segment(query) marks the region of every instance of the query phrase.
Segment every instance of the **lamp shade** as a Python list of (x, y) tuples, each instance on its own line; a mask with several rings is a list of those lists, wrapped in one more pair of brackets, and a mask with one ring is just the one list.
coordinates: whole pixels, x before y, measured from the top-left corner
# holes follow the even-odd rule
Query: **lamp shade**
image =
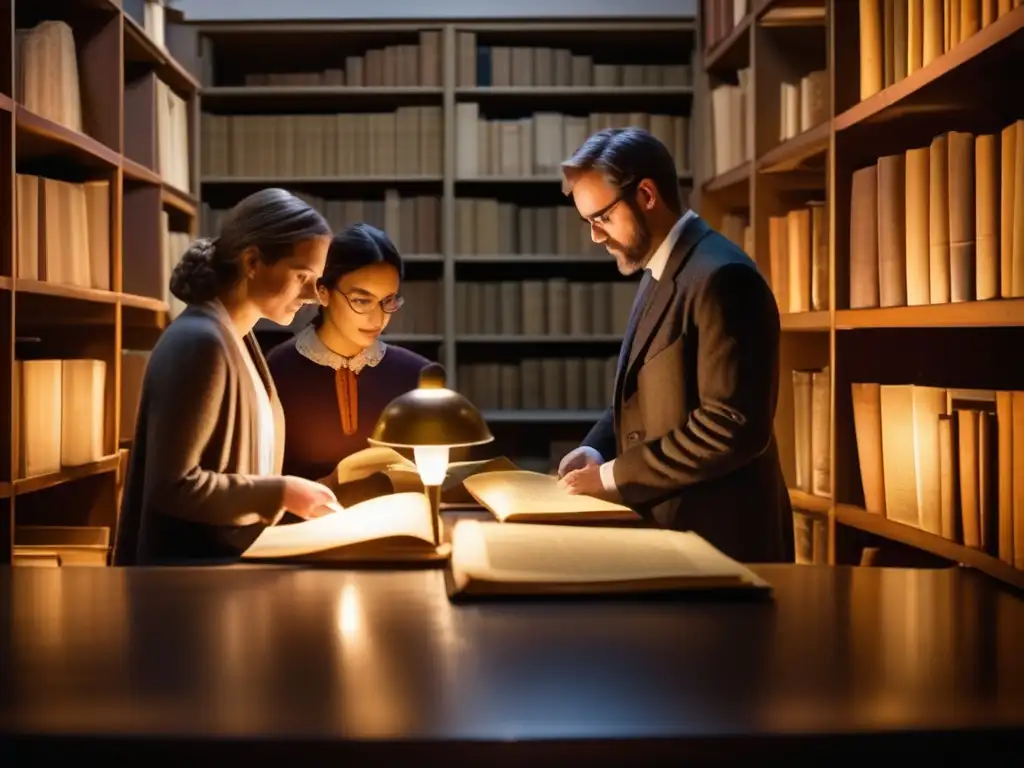
[(394, 447), (412, 448), (430, 446), (462, 447), (488, 443), (494, 439), (486, 423), (477, 409), (462, 395), (446, 387), (445, 369), (440, 364), (432, 363), (421, 371), (417, 389), (404, 393), (390, 402), (382, 412), (368, 441), (372, 444)]

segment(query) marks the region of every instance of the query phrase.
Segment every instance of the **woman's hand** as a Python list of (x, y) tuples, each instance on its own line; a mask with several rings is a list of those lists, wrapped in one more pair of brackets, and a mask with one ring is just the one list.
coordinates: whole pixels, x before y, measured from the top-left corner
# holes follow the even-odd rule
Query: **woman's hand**
[(312, 519), (338, 510), (338, 502), (333, 492), (323, 484), (295, 476), (286, 476), (283, 504), (286, 510), (303, 519)]

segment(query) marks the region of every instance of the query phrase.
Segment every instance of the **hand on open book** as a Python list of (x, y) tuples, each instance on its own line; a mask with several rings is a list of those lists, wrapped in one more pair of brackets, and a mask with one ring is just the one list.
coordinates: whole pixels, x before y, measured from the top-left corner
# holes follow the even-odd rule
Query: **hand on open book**
[(589, 466), (595, 466), (601, 463), (603, 459), (597, 451), (587, 446), (580, 446), (567, 453), (562, 459), (558, 466), (557, 473), (558, 477), (563, 477), (569, 472)]
[(585, 495), (609, 501), (616, 501), (612, 494), (607, 491), (603, 485), (600, 473), (600, 464), (590, 463), (582, 468), (573, 470), (564, 475), (559, 482), (571, 495)]
[(303, 519), (310, 519), (323, 516), (336, 510), (338, 503), (334, 493), (327, 487), (320, 483), (295, 476), (286, 476), (283, 503), (284, 508), (295, 515)]

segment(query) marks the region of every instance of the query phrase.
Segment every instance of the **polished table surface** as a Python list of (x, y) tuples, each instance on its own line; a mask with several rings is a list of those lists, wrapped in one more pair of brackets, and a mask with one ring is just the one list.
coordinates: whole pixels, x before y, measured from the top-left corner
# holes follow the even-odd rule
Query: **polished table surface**
[[(447, 600), (442, 570), (346, 570), (251, 566), (167, 569), (0, 568), (0, 757), (41, 755), (58, 746), (75, 755), (140, 756), (144, 746), (167, 758), (232, 754), (250, 764), (310, 759), (440, 757), (451, 764), (521, 765), (529, 761), (599, 764), (662, 757), (759, 763), (768, 758), (813, 762), (823, 754), (891, 756), (895, 752), (979, 755), (985, 750), (1024, 756), (1024, 599), (974, 571), (758, 565), (757, 569), (774, 587), (774, 600), (763, 602), (691, 598), (513, 601), (453, 605)], [(953, 732), (919, 741), (914, 733)]]

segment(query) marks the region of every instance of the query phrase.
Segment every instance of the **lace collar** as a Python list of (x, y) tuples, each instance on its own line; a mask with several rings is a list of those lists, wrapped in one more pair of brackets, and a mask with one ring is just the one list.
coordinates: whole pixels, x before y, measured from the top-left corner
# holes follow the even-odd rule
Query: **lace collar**
[(377, 366), (383, 358), (386, 350), (386, 344), (378, 339), (370, 346), (351, 358), (344, 357), (327, 348), (318, 337), (314, 326), (309, 325), (296, 335), (296, 350), (304, 357), (317, 364), (337, 370), (347, 368), (357, 375), (366, 366), (373, 367)]

